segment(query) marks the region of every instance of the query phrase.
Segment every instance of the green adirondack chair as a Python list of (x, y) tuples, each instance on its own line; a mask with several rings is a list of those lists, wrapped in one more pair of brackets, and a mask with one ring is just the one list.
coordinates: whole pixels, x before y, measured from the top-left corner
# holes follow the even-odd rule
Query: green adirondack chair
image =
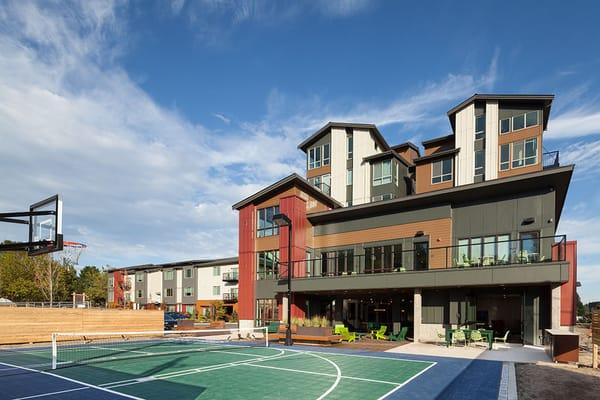
[(355, 341), (357, 337), (355, 332), (349, 332), (349, 330), (347, 327), (343, 327), (340, 329), (340, 333), (342, 336), (342, 341), (347, 341), (348, 343), (355, 342)]
[(395, 335), (392, 333), (390, 333), (389, 338), (390, 341), (404, 341), (406, 337), (406, 335), (408, 331), (408, 327), (402, 327), (400, 331)]
[(341, 330), (345, 328), (345, 325), (341, 324), (336, 324), (334, 327), (334, 334), (339, 335), (337, 334), (341, 334)]

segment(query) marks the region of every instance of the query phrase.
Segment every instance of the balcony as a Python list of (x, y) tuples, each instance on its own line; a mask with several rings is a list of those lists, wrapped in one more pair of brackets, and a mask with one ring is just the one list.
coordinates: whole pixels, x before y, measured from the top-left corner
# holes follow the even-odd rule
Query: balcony
[(317, 187), (319, 190), (328, 195), (332, 194), (331, 193), (331, 186), (323, 182), (312, 182), (313, 186)]
[(546, 169), (555, 168), (560, 166), (559, 159), (559, 151), (550, 151), (552, 152), (547, 152), (543, 153), (543, 168)]
[[(398, 246), (379, 246), (371, 249), (379, 249), (368, 254), (350, 255), (346, 252), (339, 256), (324, 255), (320, 258), (293, 261), (293, 279), (365, 276), (384, 274), (397, 274), (432, 271), (455, 270), (473, 271), (493, 268), (542, 266), (552, 263), (566, 262), (566, 235), (507, 240), (488, 240), (484, 238), (478, 241), (473, 240), (468, 244), (428, 248), (427, 244), (404, 250), (397, 250)], [(277, 262), (275, 268), (281, 281), (287, 279), (287, 262)]]
[(236, 272), (227, 272), (222, 274), (222, 281), (228, 283), (237, 283), (239, 279), (238, 277), (238, 273)]
[(237, 303), (238, 299), (238, 294), (236, 293), (223, 293), (223, 302), (226, 303)]

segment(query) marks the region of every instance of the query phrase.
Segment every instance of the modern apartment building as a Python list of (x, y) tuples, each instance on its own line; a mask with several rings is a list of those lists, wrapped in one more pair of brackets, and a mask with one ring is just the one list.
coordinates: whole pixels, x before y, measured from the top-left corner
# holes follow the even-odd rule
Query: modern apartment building
[(137, 309), (163, 307), (168, 311), (186, 312), (192, 314), (205, 315), (217, 301), (222, 301), (230, 314), (237, 308), (238, 288), (238, 270), (237, 257), (211, 260), (195, 260), (161, 264), (147, 264), (114, 269), (109, 272), (108, 287), (108, 303), (117, 306), (130, 306)]
[[(288, 258), (292, 267), (292, 316), (324, 315), (337, 322), (343, 322), (364, 331), (368, 323), (384, 323), (395, 330), (406, 324), (414, 340), (434, 340), (445, 326), (464, 324), (491, 327), (499, 333), (510, 330), (512, 340), (539, 345), (544, 328), (570, 328), (575, 324), (576, 243), (556, 234), (574, 166), (559, 166), (558, 152), (543, 152), (543, 133), (547, 129), (553, 95), (475, 95), (448, 111), (450, 133), (415, 145), (411, 142), (390, 146), (374, 124), (330, 122), (297, 146), (307, 157), (306, 177), (292, 174), (232, 206), (239, 212), (239, 314), (241, 327), (286, 319)], [(277, 226), (271, 217), (282, 212), (291, 220), (291, 257), (288, 257), (289, 226)]]

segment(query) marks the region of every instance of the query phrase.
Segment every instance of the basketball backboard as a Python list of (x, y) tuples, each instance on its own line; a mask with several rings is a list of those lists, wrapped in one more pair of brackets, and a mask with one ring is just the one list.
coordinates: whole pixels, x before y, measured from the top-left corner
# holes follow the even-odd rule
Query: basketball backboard
[(38, 202), (30, 206), (29, 227), (29, 238), (30, 246), (28, 250), (29, 255), (37, 255), (63, 250), (62, 221), (62, 200), (59, 195), (55, 195), (44, 200)]

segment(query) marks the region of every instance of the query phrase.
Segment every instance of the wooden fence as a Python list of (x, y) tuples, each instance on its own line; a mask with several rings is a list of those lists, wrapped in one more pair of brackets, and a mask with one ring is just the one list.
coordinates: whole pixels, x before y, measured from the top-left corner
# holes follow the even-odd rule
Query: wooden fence
[(39, 342), (47, 342), (51, 340), (51, 334), (55, 332), (80, 332), (137, 331), (164, 330), (163, 311), (142, 310), (102, 309), (63, 309), (6, 307), (0, 307), (0, 345)]
[(597, 309), (592, 312), (592, 326), (591, 324), (592, 332), (592, 348), (593, 356), (592, 360), (593, 368), (598, 368), (599, 360), (600, 333), (600, 310)]

